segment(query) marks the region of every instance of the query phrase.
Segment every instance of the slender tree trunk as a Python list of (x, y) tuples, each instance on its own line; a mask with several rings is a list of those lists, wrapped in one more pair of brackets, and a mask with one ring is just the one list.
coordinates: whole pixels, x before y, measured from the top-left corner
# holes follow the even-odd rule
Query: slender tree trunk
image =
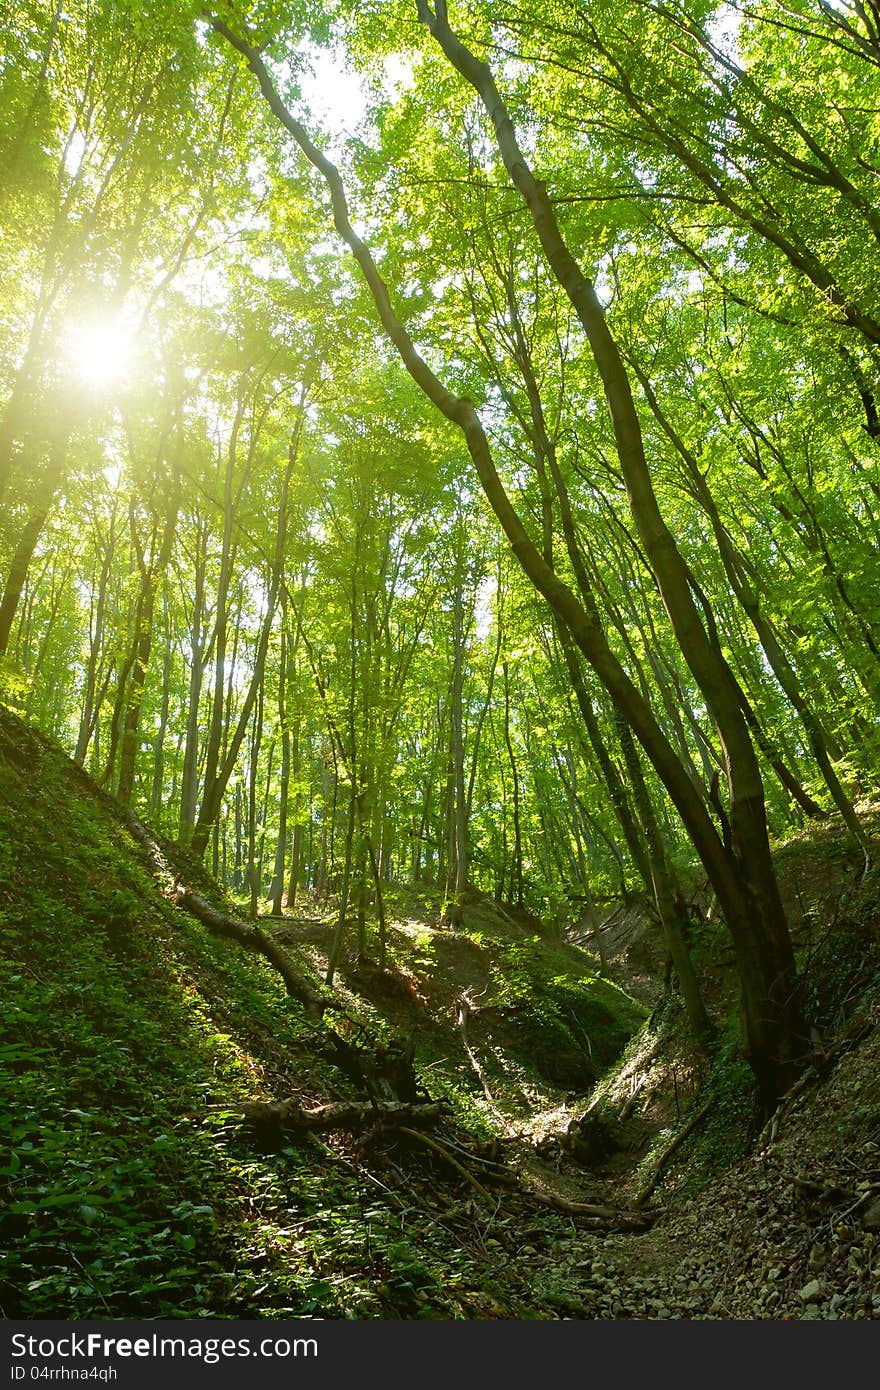
[(286, 712), (287, 648), (286, 623), (286, 600), (282, 590), (281, 643), (279, 667), (277, 706), (278, 721), (281, 732), (281, 759), (279, 781), (279, 814), (273, 879), (270, 892), (272, 916), (282, 917), (282, 903), (284, 891), (287, 842), (287, 825), (291, 754), (291, 741)]
[(241, 783), (236, 781), (234, 796), (234, 827), (235, 843), (233, 877), (233, 886), (237, 891), (242, 887), (244, 879), (243, 865), (244, 861), (244, 816), (243, 812)]
[(255, 699), (248, 763), (247, 804), (247, 866), (246, 879), (249, 892), (250, 905), (249, 910), (251, 920), (256, 920), (258, 914), (259, 884), (257, 869), (256, 838), (257, 834), (257, 791), (259, 764), (263, 725), (263, 706), (262, 685), (260, 685)]
[(176, 470), (172, 496), (165, 519), (160, 547), (157, 555), (141, 565), (141, 586), (136, 613), (136, 627), (130, 678), (127, 684), (120, 742), (120, 761), (117, 795), (124, 806), (130, 802), (134, 787), (141, 715), (147, 673), (152, 649), (154, 611), (157, 585), (167, 568), (170, 558), (177, 524), (179, 504), (179, 474)]
[(104, 688), (98, 693), (99, 669), (104, 642), (106, 604), (115, 533), (115, 510), (111, 517), (109, 532), (101, 563), (98, 579), (98, 591), (90, 617), (89, 650), (79, 726), (74, 758), (80, 766), (84, 765), (97, 714), (112, 673), (112, 662), (108, 663)]
[(503, 704), (504, 714), (503, 721), (504, 739), (511, 769), (512, 787), (512, 805), (514, 838), (511, 880), (515, 890), (513, 900), (517, 906), (522, 906), (524, 900), (522, 836), (520, 814), (520, 779), (510, 731), (510, 697), (509, 664), (505, 659), (502, 665), (504, 700)]
[[(287, 888), (287, 906), (292, 909), (296, 903), (302, 868), (302, 843), (303, 839), (302, 810), (302, 798), (298, 789), (293, 806), (294, 822), (292, 836), (290, 866)], [(298, 786), (302, 773), (300, 754), (300, 740), (299, 715), (297, 715), (291, 737), (291, 764), (293, 777)]]
[(172, 669), (173, 649), (170, 637), (170, 610), (166, 591), (163, 596), (165, 643), (163, 661), (162, 690), (158, 725), (153, 744), (153, 765), (150, 804), (150, 817), (155, 824), (163, 805), (165, 762), (165, 742), (167, 735), (170, 707), (171, 673)]
[(450, 709), (451, 717), (451, 824), (449, 878), (441, 925), (452, 928), (461, 926), (464, 900), (468, 879), (468, 837), (463, 718), (464, 632), (463, 604), (464, 600), (464, 577), (461, 551), (463, 540), (459, 537), (453, 613), (453, 670)]
[[(847, 828), (862, 851), (867, 868), (870, 864), (870, 852), (862, 826), (831, 762), (825, 731), (804, 694), (802, 684), (783, 649), (771, 622), (763, 615), (759, 591), (749, 581), (747, 561), (738, 554), (723, 524), (714, 499), (697, 460), (678, 434), (662, 410), (650, 383), (636, 365), (635, 370), (651, 410), (685, 462), (694, 494), (711, 525), (727, 578), (732, 591), (752, 625), (768, 663), (788, 701), (800, 717), (810, 747), (834, 802)], [(809, 815), (815, 815), (818, 808), (768, 748), (768, 755), (782, 783)]]
[(204, 637), (208, 527), (200, 525), (197, 529), (193, 567), (193, 590), (192, 613), (189, 636), (190, 663), (183, 765), (181, 777), (178, 834), (178, 841), (185, 846), (189, 844), (197, 816), (198, 804), (200, 709), (208, 647)]
[(337, 918), (332, 937), (325, 980), (328, 987), (332, 987), (342, 948), (351, 883), (353, 854), (355, 837), (356, 811), (354, 788), (351, 786), (348, 806), (344, 853), (344, 866)]

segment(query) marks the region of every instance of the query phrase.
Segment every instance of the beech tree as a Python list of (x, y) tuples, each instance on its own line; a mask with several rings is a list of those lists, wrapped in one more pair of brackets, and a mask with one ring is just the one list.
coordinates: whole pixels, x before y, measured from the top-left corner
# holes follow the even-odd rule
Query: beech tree
[[(607, 903), (636, 899), (657, 923), (695, 1034), (713, 1028), (689, 951), (689, 918), (710, 900), (730, 932), (742, 987), (745, 1047), (769, 1106), (808, 1054), (793, 950), (773, 866), (773, 840), (818, 817), (838, 817), (864, 870), (869, 856), (858, 800), (874, 788), (878, 753), (877, 227), (870, 148), (878, 69), (874, 21), (859, 8), (761, 0), (742, 9), (644, 0), (628, 10), (602, 3), (346, 5), (328, 12), (261, 5), (161, 6), (148, 24), (137, 5), (28, 5), (0, 71), (6, 179), (0, 209), (11, 268), (0, 324), (0, 673), (3, 696), (64, 742), (93, 777), (205, 859), (252, 915), (293, 913), (310, 896), (327, 911), (331, 981), (348, 952), (384, 962), (389, 915), (406, 889), (435, 900), (447, 930), (463, 931), (469, 894), (487, 891), (517, 920), (588, 924), (603, 971), (601, 916)], [(364, 107), (357, 135), (321, 131), (301, 95), (309, 54), (334, 42), (356, 71)]]

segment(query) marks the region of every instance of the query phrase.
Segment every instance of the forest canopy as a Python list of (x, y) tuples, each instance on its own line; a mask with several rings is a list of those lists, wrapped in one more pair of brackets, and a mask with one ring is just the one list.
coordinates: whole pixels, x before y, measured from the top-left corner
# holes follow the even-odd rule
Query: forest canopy
[(746, 1048), (766, 1100), (792, 1077), (808, 1045), (770, 843), (815, 818), (836, 817), (866, 865), (869, 849), (856, 804), (877, 787), (880, 674), (880, 302), (880, 13), (857, 0), (484, 3), (138, 4), (131, 0), (12, 3), (0, 53), (0, 227), (5, 269), (0, 318), (0, 671), (3, 699), (60, 742), (103, 788), (199, 856), (259, 914), (332, 892), (340, 926), (384, 961), (386, 902), (401, 884), (437, 887), (451, 927), (474, 889), (556, 924), (595, 923), (603, 903), (638, 895), (655, 915), (697, 1034), (711, 1027), (687, 950), (690, 919), (712, 913), (729, 929), (741, 984)]

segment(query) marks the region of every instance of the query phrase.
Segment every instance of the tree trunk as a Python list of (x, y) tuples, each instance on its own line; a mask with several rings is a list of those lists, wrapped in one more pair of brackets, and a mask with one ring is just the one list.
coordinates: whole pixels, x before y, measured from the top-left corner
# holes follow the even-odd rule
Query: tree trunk
[(457, 562), (453, 616), (453, 671), (450, 706), (451, 724), (450, 734), (451, 774), (451, 824), (449, 873), (446, 898), (440, 925), (452, 928), (460, 926), (462, 921), (464, 897), (468, 879), (468, 837), (463, 718), (464, 625), (463, 615), (464, 587), (463, 559), (461, 553), (462, 539), (459, 535), (457, 549)]
[[(731, 820), (737, 854), (729, 857), (702, 803), (650, 711), (609, 647), (606, 636), (542, 556), (530, 538), (501, 483), (487, 437), (472, 402), (449, 392), (420, 355), (396, 314), (371, 253), (351, 225), (342, 181), (335, 166), (320, 152), (280, 98), (258, 50), (236, 36), (220, 20), (212, 20), (213, 27), (247, 58), (270, 108), (325, 179), (331, 194), (335, 225), (353, 252), (372, 294), (383, 326), (414, 380), (441, 413), (461, 428), (484, 492), (527, 576), (563, 621), (647, 753), (678, 810), (716, 892), (733, 938), (742, 987), (747, 1049), (766, 1105), (772, 1104), (796, 1070), (808, 1044), (797, 1001), (793, 953), (770, 856), (760, 779), (734, 694), (711, 652), (691, 599), (687, 576), (668, 530), (655, 518), (656, 502), (640, 468), (629, 469), (640, 434), (631, 439), (634, 410), (620, 412), (616, 388), (612, 415), (626, 463), (634, 513), (640, 514), (643, 545), (665, 579), (674, 579), (666, 605), (676, 613), (675, 627), (679, 642), (701, 656), (699, 684), (708, 686), (707, 701), (717, 716), (720, 703), (731, 775)], [(600, 318), (600, 370), (615, 389), (620, 380), (619, 357), (592, 288), (587, 286), (556, 230), (547, 194), (536, 212), (536, 222), (552, 231)], [(523, 170), (535, 185), (516, 143), (511, 177)], [(498, 96), (500, 115), (512, 138), (512, 128)]]

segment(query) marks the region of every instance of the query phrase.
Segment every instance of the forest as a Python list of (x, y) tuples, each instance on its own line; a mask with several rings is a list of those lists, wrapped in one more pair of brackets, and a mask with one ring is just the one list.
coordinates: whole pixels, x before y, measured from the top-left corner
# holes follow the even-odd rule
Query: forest
[(874, 1318), (880, 1269), (880, 916), (880, 10), (875, 0), (322, 0), (10, 0), (0, 37), (0, 945), (3, 960), (0, 1303), (4, 1317)]

